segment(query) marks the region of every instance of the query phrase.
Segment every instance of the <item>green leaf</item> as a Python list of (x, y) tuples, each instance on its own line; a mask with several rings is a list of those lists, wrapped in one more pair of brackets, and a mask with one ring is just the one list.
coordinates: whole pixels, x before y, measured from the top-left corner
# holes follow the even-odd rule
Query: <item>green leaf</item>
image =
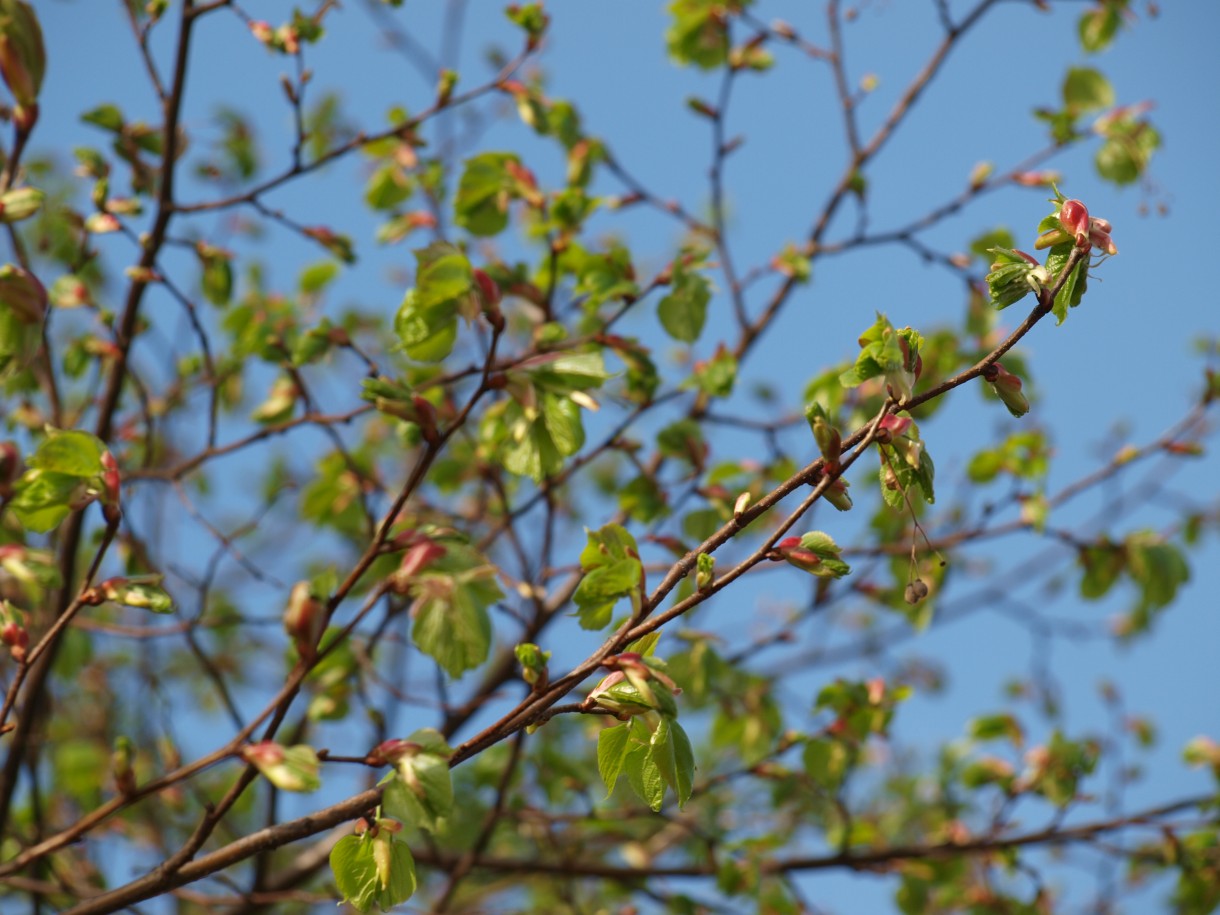
[(1097, 69), (1087, 68), (1070, 68), (1063, 83), (1063, 97), (1066, 109), (1074, 115), (1112, 107), (1115, 103), (1114, 91), (1107, 79)]
[(608, 798), (612, 793), (623, 768), (629, 746), (629, 724), (625, 723), (620, 725), (603, 729), (598, 736), (598, 749), (597, 753), (599, 773), (605, 785)]
[(107, 103), (90, 110), (81, 115), (81, 121), (87, 124), (91, 124), (112, 132), (118, 132), (123, 129), (124, 121), (121, 111), (117, 106)]
[[(1088, 258), (1082, 258), (1064, 282), (1055, 298), (1052, 311), (1057, 319), (1057, 324), (1061, 325), (1066, 318), (1068, 309), (1079, 305), (1087, 286)], [(1068, 242), (1051, 248), (1046, 261), (1046, 268), (1054, 282), (1065, 267), (1074, 247), (1073, 243)]]
[(1002, 713), (993, 715), (977, 717), (971, 720), (967, 728), (967, 735), (976, 740), (984, 741), (999, 739), (1006, 739), (1016, 746), (1020, 746), (1024, 738), (1024, 733), (1020, 724), (1014, 716), (1008, 713)]
[(685, 65), (692, 64), (704, 69), (712, 69), (721, 65), (726, 61), (729, 49), (729, 39), (724, 4), (710, 0), (673, 0), (669, 7), (672, 23), (666, 34), (667, 47), (670, 55), (677, 63)]
[(1135, 182), (1145, 171), (1152, 156), (1160, 145), (1160, 133), (1146, 121), (1127, 116), (1116, 119), (1100, 118), (1095, 128), (1101, 130), (1107, 138), (1095, 155), (1095, 165), (1102, 177), (1120, 186)]
[(375, 836), (371, 829), (362, 836), (349, 835), (340, 839), (331, 851), (329, 861), (336, 885), (346, 902), (362, 913), (366, 912), (375, 904), (383, 911), (387, 911), (409, 899), (415, 893), (416, 881), (414, 861), (407, 844), (384, 830)]
[(737, 359), (722, 343), (711, 359), (695, 363), (691, 377), (685, 386), (694, 386), (710, 396), (717, 397), (728, 397), (732, 392), (737, 376)]
[(340, 267), (333, 261), (328, 260), (316, 262), (305, 267), (300, 273), (298, 279), (298, 288), (303, 295), (312, 296), (320, 292), (332, 283), (339, 273)]
[(161, 614), (170, 613), (174, 608), (174, 601), (161, 583), (163, 575), (146, 575), (111, 579), (96, 585), (96, 590), (108, 601)]
[(574, 595), (581, 627), (587, 629), (601, 629), (610, 624), (614, 607), (622, 597), (643, 594), (642, 569), (637, 544), (631, 534), (619, 525), (609, 524), (597, 531), (587, 530), (587, 543), (580, 556), (580, 562), (584, 575)]
[(668, 512), (668, 503), (665, 491), (651, 476), (639, 475), (618, 490), (618, 500), (620, 508), (634, 520), (646, 524), (665, 516)]
[(105, 444), (97, 437), (87, 432), (71, 430), (67, 431), (51, 429), (34, 454), (28, 458), (27, 465), (31, 468), (84, 478), (94, 476), (102, 472), (101, 458), (106, 449)]
[(674, 263), (672, 279), (672, 291), (659, 302), (658, 313), (662, 326), (671, 337), (681, 342), (692, 343), (698, 339), (705, 325), (708, 303), (711, 297), (710, 286), (705, 276), (690, 271), (684, 262), (684, 257), (679, 257)]
[(452, 751), (439, 733), (433, 729), (421, 729), (410, 736), (406, 741), (419, 747), (418, 751), (402, 756), (396, 763), (396, 772), (384, 780), (383, 807), (387, 815), (436, 833), (441, 829), (443, 820), (452, 814), (454, 806), (454, 793), (449, 762)]
[(847, 747), (842, 741), (826, 738), (817, 738), (807, 741), (803, 755), (803, 760), (806, 772), (816, 785), (831, 791), (836, 791), (842, 783), (851, 763), (851, 756)]
[(496, 569), (485, 561), (473, 548), (454, 542), (445, 542), (446, 554), (428, 564), (425, 571), (411, 579), (409, 594), (414, 598), (412, 638), (417, 647), (435, 660), (453, 678), (484, 663), (490, 649), (492, 630), (488, 607), (503, 598), (503, 593), (495, 581)]
[(71, 506), (83, 494), (84, 485), (80, 477), (66, 474), (32, 470), (27, 470), (16, 484), (14, 496), (8, 506), (24, 529), (36, 533), (46, 533), (58, 526), (71, 511)]
[(507, 162), (519, 163), (519, 158), (511, 153), (488, 152), (467, 159), (455, 199), (455, 218), (457, 224), (477, 236), (490, 236), (500, 233), (508, 224), (508, 207), (512, 197), (512, 181), (506, 169)]
[(1081, 596), (1087, 599), (1094, 600), (1103, 597), (1112, 587), (1126, 567), (1126, 554), (1122, 547), (1104, 540), (1097, 545), (1088, 547), (1080, 551), (1078, 560), (1084, 571), (1080, 587)]
[(226, 306), (232, 297), (233, 278), (231, 265), (228, 257), (218, 257), (204, 258), (201, 282), (202, 292), (207, 300), (216, 306)]
[(395, 317), (395, 328), (401, 344), (410, 358), (427, 362), (437, 362), (449, 355), (457, 338), (457, 319), (460, 314), (471, 320), (479, 309), (471, 266), (460, 250), (447, 242), (437, 242), (415, 252), (417, 264), (416, 286), (408, 291)]
[[(624, 767), (633, 790), (639, 798), (649, 805), (652, 810), (659, 811), (664, 803), (665, 781), (652, 755), (650, 746), (644, 743), (637, 743), (627, 754)], [(647, 728), (636, 720), (631, 726)]]
[(390, 163), (382, 166), (370, 177), (365, 190), (365, 200), (369, 207), (375, 210), (389, 210), (408, 199), (414, 191), (414, 182), (398, 165)]
[(696, 767), (692, 748), (688, 735), (676, 720), (668, 719), (669, 737), (674, 758), (674, 768), (675, 780), (671, 785), (677, 797), (679, 808), (683, 807), (692, 795), (694, 771)]
[(1078, 33), (1081, 46), (1086, 52), (1095, 53), (1103, 50), (1110, 45), (1122, 23), (1122, 7), (1119, 3), (1111, 2), (1102, 4), (1082, 14), (1078, 22)]

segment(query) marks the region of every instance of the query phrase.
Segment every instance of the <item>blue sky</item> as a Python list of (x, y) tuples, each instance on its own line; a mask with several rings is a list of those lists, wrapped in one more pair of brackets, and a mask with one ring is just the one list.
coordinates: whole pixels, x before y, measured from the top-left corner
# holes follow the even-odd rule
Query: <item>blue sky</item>
[[(1203, 363), (1192, 354), (1192, 338), (1219, 331), (1209, 260), (1220, 197), (1215, 87), (1220, 86), (1220, 5), (1166, 2), (1155, 20), (1137, 3), (1138, 21), (1104, 54), (1086, 58), (1075, 42), (1075, 19), (1085, 3), (1062, 3), (1045, 15), (1026, 3), (1001, 2), (953, 55), (911, 119), (869, 171), (871, 228), (902, 226), (964, 189), (972, 166), (984, 159), (1009, 168), (1046, 141), (1030, 109), (1056, 103), (1065, 66), (1095, 65), (1110, 78), (1120, 104), (1155, 99), (1154, 121), (1164, 140), (1145, 185), (1118, 190), (1098, 180), (1090, 163), (1095, 144), (1074, 149), (1048, 163), (1066, 176), (1061, 189), (1111, 220), (1120, 254), (1100, 267), (1087, 299), (1061, 328), (1044, 323), (1023, 344), (1040, 397), (1024, 422), (1050, 428), (1057, 450), (1050, 491), (1080, 477), (1124, 442), (1143, 443), (1180, 417), (1199, 388)], [(1193, 581), (1150, 638), (1119, 650), (1107, 641), (1032, 643), (1023, 629), (990, 609), (916, 639), (898, 651), (936, 657), (945, 664), (951, 690), (944, 697), (914, 699), (899, 716), (898, 738), (926, 750), (959, 734), (966, 717), (1000, 708), (1004, 680), (1046, 660), (1064, 692), (1063, 726), (1070, 734), (1105, 727), (1095, 685), (1102, 676), (1119, 683), (1132, 711), (1155, 716), (1163, 734), (1147, 780), (1129, 793), (1130, 804), (1184, 795), (1206, 784), (1175, 764), (1182, 744), (1197, 733), (1220, 731), (1215, 656), (1220, 624), (1213, 596), (1220, 587), (1220, 550), (1214, 540), (1192, 554)], [(603, 137), (642, 184), (698, 213), (707, 206), (708, 126), (684, 106), (687, 96), (715, 97), (716, 78), (673, 66), (662, 42), (666, 19), (659, 3), (553, 4), (554, 25), (542, 63), (550, 96), (575, 101), (590, 132)], [(775, 73), (738, 80), (727, 131), (748, 138), (728, 164), (730, 232), (738, 265), (764, 264), (785, 242), (802, 239), (844, 163), (845, 147), (828, 70), (780, 48)], [(855, 339), (879, 309), (922, 330), (960, 318), (964, 304), (960, 279), (891, 246), (818, 260), (813, 283), (791, 298), (779, 329), (766, 335), (739, 386), (764, 381), (779, 389), (791, 409), (811, 373), (854, 354)], [(120, 101), (131, 117), (157, 117), (130, 37), (110, 3), (39, 0), (51, 58), (33, 150), (59, 152), (103, 138), (74, 114), (101, 102)], [(253, 114), (272, 172), (282, 165), (291, 124), (276, 81), (288, 63), (259, 49), (236, 16), (221, 13), (205, 20), (187, 97), (186, 123), (202, 146), (209, 137), (208, 117), (219, 103)], [(362, 0), (347, 0), (323, 43), (307, 54), (317, 76), (311, 91), (339, 90), (351, 121), (377, 130), (392, 103), (417, 111), (429, 103), (432, 87), (382, 42)], [(940, 38), (932, 0), (872, 0), (845, 30), (850, 79), (875, 74), (879, 84), (860, 109), (864, 136), (882, 120)], [(305, 221), (327, 221), (354, 234), (364, 257), (336, 286), (336, 300), (398, 302), (390, 276), (408, 260), (405, 247), (373, 251), (372, 225), (358, 197), (359, 166), (352, 159), (330, 168), (323, 182), (279, 193), (273, 203)], [(1015, 425), (998, 406), (962, 389), (925, 429), (942, 493), (953, 493), (969, 455)], [(1029, 248), (1047, 205), (1043, 190), (1009, 189), (985, 197), (921, 237), (934, 248), (962, 251), (976, 234), (1004, 224)], [(626, 233), (642, 272), (663, 266), (682, 242), (677, 223), (652, 212), (595, 218), (592, 231)], [(486, 78), (481, 53), (492, 42), (513, 50), (517, 38), (494, 3), (478, 0), (465, 6), (466, 36), (457, 65), (466, 87)], [(512, 119), (486, 125), (476, 149), (521, 149), (544, 184), (561, 174), (559, 157)], [(1039, 589), (1013, 597), (1071, 621), (1102, 619), (1123, 603), (1081, 604), (1069, 575), (1056, 602)], [(287, 284), (318, 252), (274, 232), (260, 247), (273, 283)], [(823, 4), (760, 3), (759, 19), (786, 18), (817, 43), (825, 43)], [(770, 573), (740, 599), (754, 613), (802, 598), (804, 585)], [(441, 4), (409, 3), (394, 14), (419, 43), (439, 47)], [(1217, 464), (1211, 455), (1175, 474), (1171, 489), (1215, 504)], [(1042, 545), (1024, 537), (980, 554), (1000, 567)], [(728, 326), (728, 301), (721, 295), (697, 356), (710, 355), (716, 329)], [(1152, 510), (1123, 521), (1119, 531), (1166, 524), (1172, 515)], [(1120, 493), (1109, 488), (1090, 495), (1075, 517), (1089, 517)], [(250, 12), (277, 23), (289, 5), (249, 3)], [(747, 455), (757, 442), (725, 440), (726, 451)], [(850, 235), (851, 219), (838, 218), (829, 239)], [(102, 240), (108, 256), (131, 257), (118, 241)], [(1022, 302), (1003, 317), (1013, 327), (1024, 315)], [(617, 181), (603, 177), (597, 190), (620, 193)], [(199, 199), (206, 189), (187, 184), (186, 200)], [(644, 334), (652, 312), (630, 328)], [(869, 673), (867, 662), (846, 671)]]

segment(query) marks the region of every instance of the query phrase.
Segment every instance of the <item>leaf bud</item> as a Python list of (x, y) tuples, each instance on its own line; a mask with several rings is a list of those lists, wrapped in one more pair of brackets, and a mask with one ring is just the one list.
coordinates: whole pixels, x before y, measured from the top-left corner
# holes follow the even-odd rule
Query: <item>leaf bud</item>
[(543, 651), (536, 645), (532, 643), (522, 643), (515, 646), (514, 653), (522, 668), (522, 677), (527, 684), (536, 689), (545, 686), (548, 679), (547, 664), (551, 656), (551, 652)]
[(985, 369), (982, 376), (990, 382), (994, 391), (1012, 415), (1016, 417), (1022, 416), (1029, 412), (1030, 407), (1027, 398), (1022, 392), (1022, 382), (1019, 377), (1007, 371), (997, 362)]
[(32, 324), (41, 323), (46, 309), (48, 298), (47, 292), (41, 283), (34, 275), (19, 267), (7, 264), (0, 267), (0, 306), (7, 306), (21, 323)]
[(0, 195), (0, 222), (11, 223), (23, 220), (33, 215), (41, 208), (45, 195), (43, 191), (33, 187), (27, 186), (10, 190)]
[(699, 553), (696, 560), (696, 590), (702, 593), (711, 588), (714, 578), (715, 557), (705, 553)]
[(14, 660), (21, 664), (25, 659), (29, 643), (29, 634), (25, 624), (25, 616), (24, 612), (12, 606), (9, 602), (0, 600), (0, 639), (9, 649)]
[(11, 494), (12, 483), (17, 479), (21, 464), (20, 454), (15, 444), (9, 441), (0, 442), (0, 498), (4, 498)]
[(132, 794), (136, 788), (136, 782), (133, 765), (134, 759), (134, 749), (130, 738), (121, 735), (115, 738), (111, 759), (111, 772), (118, 792), (124, 796)]
[(26, 130), (33, 126), (32, 119), (27, 125), (21, 122), (21, 109), (27, 109), (26, 116), (31, 112), (36, 120), (37, 100), (45, 73), (46, 55), (41, 28), (31, 5), (23, 0), (0, 0), (0, 74), (9, 87), (17, 104), (17, 109), (14, 113), (19, 124)]
[(1090, 231), (1090, 217), (1087, 207), (1078, 199), (1068, 199), (1062, 203), (1059, 213), (1059, 220), (1065, 232), (1074, 237), (1077, 246), (1082, 244), (1088, 236)]
[(315, 751), (305, 744), (286, 748), (270, 740), (244, 746), (240, 752), (242, 759), (253, 766), (276, 787), (286, 791), (301, 792), (312, 792), (320, 787), (319, 771), (320, 763)]
[(773, 559), (786, 561), (800, 569), (811, 571), (821, 564), (821, 559), (811, 550), (804, 547), (800, 537), (790, 536), (776, 544)]
[(323, 604), (313, 594), (308, 582), (300, 581), (293, 586), (282, 616), (283, 628), (292, 639), (300, 655), (308, 659), (313, 657), (326, 622)]

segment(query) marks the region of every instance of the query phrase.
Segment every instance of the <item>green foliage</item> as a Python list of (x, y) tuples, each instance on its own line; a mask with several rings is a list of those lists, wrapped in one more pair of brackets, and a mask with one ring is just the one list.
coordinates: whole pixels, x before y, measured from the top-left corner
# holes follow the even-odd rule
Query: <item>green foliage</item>
[(480, 310), (471, 265), (462, 252), (452, 245), (444, 242), (437, 242), (415, 252), (417, 267), (415, 287), (408, 291), (395, 317), (394, 326), (404, 350), (411, 359), (427, 362), (436, 362), (444, 359), (452, 350), (457, 337), (457, 320), (460, 315), (470, 321)]
[(461, 543), (446, 542), (444, 554), (411, 580), (408, 592), (414, 601), (412, 608), (412, 640), (420, 650), (435, 660), (450, 676), (455, 677), (482, 664), (487, 658), (491, 645), (492, 629), (488, 608), (504, 596), (495, 580), (496, 568), (485, 561), (474, 549)]
[(658, 313), (662, 326), (671, 337), (681, 342), (692, 343), (698, 340), (706, 321), (707, 307), (711, 297), (710, 285), (706, 277), (692, 271), (683, 257), (674, 262), (672, 281), (672, 291), (658, 302)]
[(466, 163), (459, 184), (454, 203), (457, 224), (476, 236), (493, 236), (503, 231), (508, 225), (508, 207), (514, 195), (514, 182), (508, 168), (509, 164), (519, 165), (520, 159), (514, 154), (489, 152), (470, 158)]
[(416, 881), (414, 860), (407, 843), (391, 833), (382, 825), (379, 830), (371, 829), (360, 836), (350, 835), (341, 838), (330, 852), (329, 861), (336, 885), (343, 900), (361, 913), (367, 912), (376, 904), (381, 911), (389, 911), (409, 899), (415, 893)]
[(454, 794), (449, 761), (452, 751), (439, 732), (432, 729), (422, 729), (410, 735), (406, 740), (407, 747), (395, 764), (396, 771), (384, 779), (383, 808), (387, 815), (400, 821), (435, 833), (441, 830), (446, 819), (452, 814), (454, 807)]
[(609, 524), (597, 531), (587, 531), (587, 543), (580, 555), (580, 564), (583, 576), (573, 598), (577, 605), (580, 624), (584, 629), (602, 629), (609, 625), (615, 605), (622, 597), (630, 597), (637, 608), (642, 597), (643, 571), (635, 538), (621, 525)]
[(16, 483), (14, 496), (8, 506), (23, 527), (33, 532), (42, 533), (55, 529), (74, 509), (84, 508), (103, 489), (100, 479), (103, 469), (101, 460), (106, 445), (92, 434), (80, 431), (48, 429), (46, 436), (27, 461), (29, 468)]

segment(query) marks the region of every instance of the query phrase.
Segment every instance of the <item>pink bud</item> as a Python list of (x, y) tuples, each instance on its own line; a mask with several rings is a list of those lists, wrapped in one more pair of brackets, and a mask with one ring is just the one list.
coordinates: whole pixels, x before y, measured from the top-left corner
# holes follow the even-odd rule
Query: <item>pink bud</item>
[(20, 454), (15, 444), (7, 441), (0, 443), (0, 494), (4, 494), (17, 477), (20, 464)]
[(892, 414), (887, 414), (880, 422), (878, 428), (888, 433), (892, 437), (902, 436), (909, 428), (912, 422), (911, 418), (907, 416), (900, 417)]
[(776, 545), (775, 552), (782, 558), (794, 566), (806, 570), (812, 570), (821, 564), (821, 559), (810, 550), (802, 546), (800, 537), (786, 537)]
[(990, 381), (996, 394), (1004, 404), (1012, 415), (1019, 417), (1028, 413), (1030, 408), (1028, 400), (1022, 392), (1022, 382), (1020, 378), (1004, 369), (998, 362), (988, 368), (995, 372), (988, 371), (984, 373), (984, 377)]
[(249, 28), (254, 37), (259, 41), (265, 45), (269, 44), (273, 38), (274, 32), (272, 27), (268, 22), (259, 20), (249, 22)]
[(1058, 181), (1060, 176), (1058, 172), (1050, 171), (1027, 171), (1017, 173), (1012, 176), (1012, 179), (1016, 184), (1027, 187), (1034, 187), (1049, 186)]
[(323, 605), (312, 594), (308, 582), (302, 581), (294, 585), (282, 617), (284, 629), (293, 640), (302, 657), (312, 657), (326, 621)]
[(1118, 250), (1110, 235), (1111, 227), (1109, 221), (1102, 219), (1092, 219), (1089, 235), (1089, 241), (1092, 246), (1110, 255), (1118, 254)]
[(381, 743), (370, 752), (365, 759), (367, 763), (374, 766), (395, 765), (401, 760), (417, 755), (422, 748), (420, 744), (403, 739), (391, 739)]
[(432, 541), (425, 540), (411, 546), (405, 554), (395, 577), (404, 581), (408, 580), (413, 577), (435, 560), (445, 555), (445, 547)]
[(273, 741), (268, 740), (248, 745), (242, 748), (241, 755), (248, 762), (260, 767), (276, 765), (284, 760), (284, 752), (282, 747)]
[(19, 662), (24, 661), (29, 642), (29, 634), (25, 627), (15, 620), (11, 620), (0, 626), (0, 640), (9, 647), (12, 657)]
[(1089, 236), (1090, 228), (1090, 218), (1087, 208), (1081, 201), (1074, 199), (1068, 199), (1062, 204), (1059, 215), (1059, 219), (1065, 231), (1074, 236), (1078, 244)]
[(471, 271), (485, 305), (489, 307), (499, 304), (501, 298), (501, 291), (497, 283), (483, 270), (476, 268)]

